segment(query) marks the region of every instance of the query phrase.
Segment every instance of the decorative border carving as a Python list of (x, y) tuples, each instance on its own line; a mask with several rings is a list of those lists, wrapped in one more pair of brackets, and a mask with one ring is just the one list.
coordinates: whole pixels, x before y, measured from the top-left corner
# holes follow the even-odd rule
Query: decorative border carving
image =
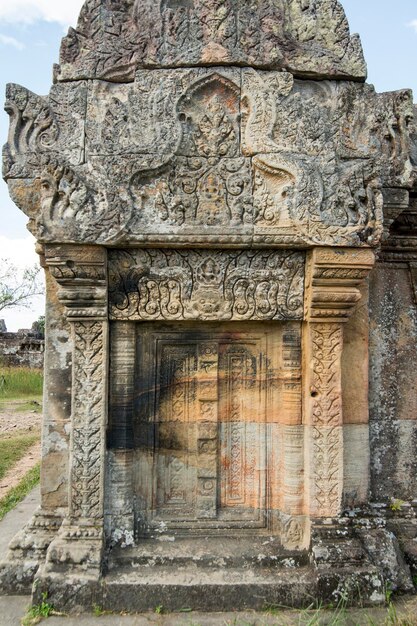
[(301, 319), (304, 288), (304, 274), (305, 256), (303, 252), (271, 251), (254, 251), (234, 252), (195, 250), (174, 251), (166, 250), (110, 250), (109, 255), (109, 295), (110, 319), (121, 320), (213, 320), (217, 321), (236, 320), (268, 320)]
[(311, 323), (306, 326), (305, 363), (309, 364), (306, 373), (305, 391), (306, 399), (305, 403), (307, 431), (310, 435), (306, 439), (310, 461), (309, 473), (310, 491), (310, 512), (313, 517), (330, 517), (339, 515), (342, 498), (343, 482), (343, 428), (341, 373), (341, 360), (343, 344), (343, 329), (341, 324), (329, 323)]
[(373, 250), (335, 249), (318, 248), (310, 253), (307, 263), (306, 282), (305, 317), (306, 321), (304, 340), (305, 386), (304, 418), (307, 428), (306, 444), (309, 461), (307, 479), (309, 498), (308, 508), (312, 517), (331, 517), (339, 515), (342, 502), (343, 476), (343, 424), (341, 370), (341, 361), (343, 346), (343, 322), (347, 321), (361, 297), (360, 285), (367, 277), (374, 264), (375, 258)]
[(102, 477), (104, 460), (101, 449), (104, 445), (103, 438), (103, 426), (105, 387), (104, 345), (105, 341), (103, 323), (99, 321), (74, 322), (73, 384), (72, 457), (70, 515), (76, 517), (102, 519), (103, 515), (103, 496)]
[(84, 575), (97, 579), (101, 572), (104, 544), (104, 480), (105, 458), (105, 429), (107, 418), (107, 377), (108, 337), (107, 306), (107, 269), (105, 249), (91, 246), (45, 246), (45, 264), (59, 285), (58, 298), (65, 307), (67, 318), (72, 324), (73, 353), (72, 358), (72, 424), (69, 510), (58, 534), (49, 547), (45, 565), (40, 574), (41, 578), (51, 572), (61, 571), (66, 573), (82, 571)]
[(339, 372), (343, 343), (343, 331), (341, 326), (334, 324), (313, 324), (311, 330), (313, 369), (311, 395), (313, 399), (312, 406), (312, 420), (314, 425), (327, 427), (341, 425), (342, 417), (341, 385)]

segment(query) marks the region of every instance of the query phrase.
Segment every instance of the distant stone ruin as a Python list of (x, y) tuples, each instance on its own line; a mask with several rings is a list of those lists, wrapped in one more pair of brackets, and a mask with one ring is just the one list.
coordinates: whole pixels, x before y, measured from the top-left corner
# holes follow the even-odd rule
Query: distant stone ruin
[(35, 323), (31, 329), (22, 329), (17, 332), (8, 332), (4, 320), (0, 320), (0, 366), (9, 367), (16, 367), (43, 368), (44, 362), (44, 352), (45, 342)]
[(268, 605), (306, 606), (316, 599), (324, 604), (384, 603), (386, 589), (410, 593), (417, 570), (417, 135), (411, 91), (378, 94), (366, 81), (366, 67), (358, 35), (352, 36), (341, 4), (330, 0), (86, 0), (77, 25), (64, 39), (50, 94), (43, 98), (16, 84), (8, 85), (6, 105), (11, 127), (2, 166), (12, 199), (27, 214), (46, 275), (47, 291), (45, 380), (41, 507), (27, 527), (17, 535), (0, 570), (0, 588), (11, 593), (32, 593), (38, 603), (44, 592), (57, 610), (101, 608), (114, 611), (153, 609), (261, 609)]

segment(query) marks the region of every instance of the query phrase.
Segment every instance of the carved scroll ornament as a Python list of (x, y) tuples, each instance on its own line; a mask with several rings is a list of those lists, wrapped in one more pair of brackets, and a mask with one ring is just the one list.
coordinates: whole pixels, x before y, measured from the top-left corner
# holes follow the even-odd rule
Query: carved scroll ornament
[(262, 251), (233, 252), (194, 250), (174, 251), (162, 250), (111, 250), (109, 254), (109, 279), (110, 315), (112, 319), (149, 320), (254, 320), (301, 319), (303, 314), (304, 272), (304, 254), (300, 252)]
[(140, 70), (132, 84), (87, 83), (83, 82), (56, 84), (48, 98), (41, 98), (16, 85), (8, 88), (7, 110), (11, 118), (9, 141), (4, 150), (4, 173), (12, 198), (30, 218), (29, 228), (41, 242), (87, 243), (117, 246), (130, 245), (162, 247), (166, 244), (189, 247), (194, 245), (310, 247), (316, 245), (367, 247), (379, 245), (383, 230), (383, 187), (408, 188), (411, 184), (410, 143), (411, 97), (409, 92), (377, 95), (370, 87), (359, 84), (299, 81), (287, 72), (258, 72), (249, 68), (196, 68), (174, 70)]

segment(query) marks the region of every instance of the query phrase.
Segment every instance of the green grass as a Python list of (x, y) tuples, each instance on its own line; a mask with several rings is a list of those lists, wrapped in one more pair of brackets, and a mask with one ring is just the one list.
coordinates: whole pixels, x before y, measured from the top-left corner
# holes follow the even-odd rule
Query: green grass
[(28, 611), (27, 615), (23, 618), (22, 622), (22, 626), (34, 626), (39, 623), (44, 619), (42, 618), (47, 618), (54, 614), (53, 606), (47, 602), (47, 593), (43, 594), (43, 601), (38, 605), (32, 606)]
[(0, 481), (4, 476), (14, 466), (39, 439), (39, 434), (34, 434), (26, 435), (15, 436), (8, 438), (0, 438)]
[(5, 497), (0, 500), (0, 522), (4, 517), (4, 516), (26, 497), (35, 486), (39, 483), (40, 477), (40, 464), (38, 464), (29, 471), (19, 484), (8, 493)]
[(20, 367), (0, 367), (0, 399), (15, 399), (28, 398), (32, 396), (38, 396), (42, 395), (43, 387), (43, 371), (35, 369)]

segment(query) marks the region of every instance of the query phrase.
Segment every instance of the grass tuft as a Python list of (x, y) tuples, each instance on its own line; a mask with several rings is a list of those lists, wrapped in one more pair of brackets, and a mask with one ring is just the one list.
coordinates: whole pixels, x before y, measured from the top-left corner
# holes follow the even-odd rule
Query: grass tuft
[(17, 436), (0, 438), (0, 481), (5, 475), (11, 469), (23, 458), (26, 453), (33, 445), (39, 441), (39, 434), (24, 434)]
[(39, 482), (40, 478), (40, 464), (38, 464), (29, 471), (19, 484), (8, 493), (5, 497), (0, 500), (0, 522), (4, 517), (4, 516), (26, 497)]
[(0, 367), (0, 399), (18, 399), (42, 395), (43, 387), (43, 370), (21, 367)]
[(47, 593), (42, 594), (43, 601), (38, 605), (32, 606), (28, 611), (27, 615), (23, 618), (22, 622), (22, 626), (34, 626), (43, 620), (43, 618), (47, 618), (54, 614), (54, 610), (52, 605), (47, 602)]

